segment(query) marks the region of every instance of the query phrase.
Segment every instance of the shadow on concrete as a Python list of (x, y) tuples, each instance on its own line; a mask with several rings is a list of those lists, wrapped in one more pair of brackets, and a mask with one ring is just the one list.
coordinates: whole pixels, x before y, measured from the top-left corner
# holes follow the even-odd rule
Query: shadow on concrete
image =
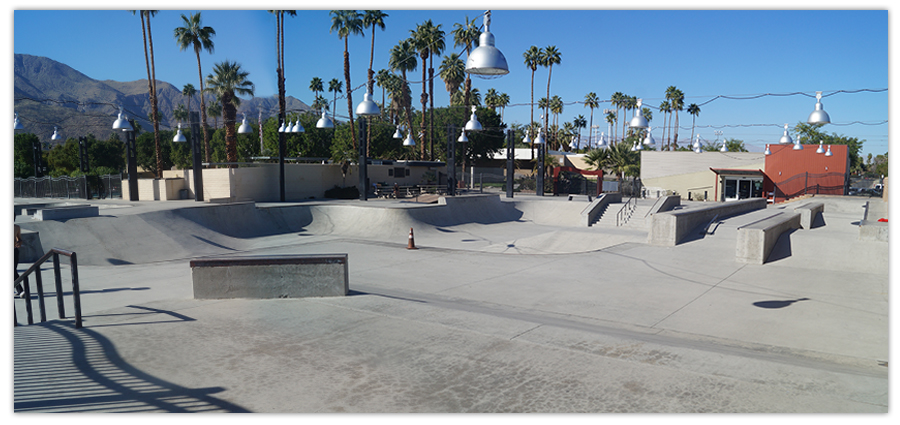
[(250, 412), (245, 408), (212, 396), (225, 390), (220, 387), (186, 388), (145, 373), (123, 360), (110, 340), (98, 333), (86, 328), (76, 329), (73, 324), (65, 322), (48, 322), (37, 325), (15, 327), (14, 335), (14, 412), (51, 412), (86, 413), (115, 412), (132, 413), (155, 412), (185, 413), (196, 412)]
[(784, 232), (780, 235), (771, 252), (764, 262), (769, 263), (784, 259), (790, 257), (792, 254), (791, 241), (790, 239), (792, 234), (798, 230), (796, 229), (791, 229)]
[(213, 246), (227, 250), (233, 251), (237, 251), (236, 249), (222, 245), (204, 238), (200, 237), (196, 235), (191, 235), (195, 238), (203, 242)]
[(816, 215), (811, 224), (811, 229), (815, 229), (817, 228), (824, 227), (826, 224), (824, 217), (821, 213), (820, 213)]
[(113, 258), (107, 258), (106, 261), (112, 265), (114, 266), (125, 265), (130, 265), (135, 264), (129, 261)]
[(800, 298), (795, 300), (777, 300), (756, 302), (752, 304), (757, 307), (769, 309), (777, 309), (787, 307), (797, 302), (811, 300), (808, 298)]

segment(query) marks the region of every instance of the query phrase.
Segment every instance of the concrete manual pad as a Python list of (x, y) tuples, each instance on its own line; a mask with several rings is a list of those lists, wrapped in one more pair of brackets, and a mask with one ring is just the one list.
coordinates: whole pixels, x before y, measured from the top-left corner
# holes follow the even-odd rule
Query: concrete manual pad
[[(14, 328), (14, 408), (16, 412), (201, 411), (393, 413), (408, 412), (704, 412), (853, 413), (888, 412), (889, 293), (887, 244), (857, 239), (862, 209), (851, 199), (829, 199), (822, 226), (793, 233), (778, 258), (757, 266), (733, 261), (737, 228), (779, 208), (724, 219), (713, 232), (672, 247), (648, 246), (646, 230), (570, 227), (566, 203), (580, 212), (583, 203), (516, 195), (516, 199), (487, 199), (466, 205), (412, 205), (384, 200), (242, 205), (199, 205), (190, 201), (152, 202), (104, 201), (114, 205), (100, 217), (45, 223), (18, 216), (15, 223), (39, 232), (44, 247), (78, 248), (84, 328), (77, 330), (66, 320)], [(349, 291), (346, 297), (256, 300), (192, 300), (190, 261), (203, 258), (318, 254), (336, 252), (348, 253)], [(406, 250), (409, 227), (414, 227), (418, 250)], [(16, 312), (24, 312), (23, 300), (16, 299)]]

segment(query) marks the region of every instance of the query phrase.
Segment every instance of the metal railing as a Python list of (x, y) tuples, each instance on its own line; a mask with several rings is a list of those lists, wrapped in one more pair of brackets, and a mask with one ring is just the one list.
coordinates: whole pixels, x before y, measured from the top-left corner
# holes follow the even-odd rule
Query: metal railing
[(616, 219), (616, 227), (621, 226), (627, 223), (627, 222), (631, 217), (636, 208), (637, 198), (636, 196), (631, 196), (625, 203), (621, 209), (617, 212)]
[[(75, 328), (82, 328), (82, 318), (80, 298), (80, 290), (78, 278), (76, 252), (53, 248), (36, 261), (27, 271), (15, 279), (14, 283), (17, 287), (20, 283), (23, 288), (23, 293), (28, 325), (34, 324), (31, 290), (28, 276), (33, 274), (35, 282), (39, 312), (41, 322), (47, 322), (42, 278), (41, 273), (41, 265), (51, 258), (53, 259), (54, 276), (58, 314), (60, 319), (66, 319), (59, 256), (63, 255), (69, 257), (72, 283), (72, 291), (75, 313)], [(18, 317), (14, 305), (15, 326), (19, 326)]]
[(122, 197), (122, 174), (113, 174), (112, 175), (68, 177), (47, 177), (37, 178), (31, 177), (26, 179), (14, 178), (14, 197), (37, 198), (52, 198), (85, 199), (96, 198), (101, 199)]

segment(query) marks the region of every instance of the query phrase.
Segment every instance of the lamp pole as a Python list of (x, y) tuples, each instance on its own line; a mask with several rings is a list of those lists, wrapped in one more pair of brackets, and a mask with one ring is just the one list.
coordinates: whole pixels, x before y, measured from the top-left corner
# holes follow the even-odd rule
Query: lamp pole
[(136, 125), (135, 120), (128, 120), (132, 130), (126, 130), (126, 143), (127, 167), (129, 191), (129, 201), (138, 201), (138, 190), (137, 171), (136, 156), (135, 133), (134, 129)]
[(507, 173), (506, 198), (514, 198), (513, 188), (515, 167), (514, 166), (514, 131), (508, 128), (507, 133)]
[(359, 119), (359, 139), (361, 142), (358, 147), (359, 151), (359, 199), (362, 201), (367, 201), (368, 180), (367, 171), (367, 152), (366, 154), (367, 141), (366, 137), (367, 131), (367, 118)]
[(455, 156), (456, 143), (455, 134), (457, 128), (455, 124), (451, 124), (449, 127), (448, 136), (447, 160), (448, 182), (448, 193), (451, 197), (456, 195), (456, 179)]
[(202, 165), (200, 148), (201, 140), (201, 133), (199, 112), (193, 110), (189, 116), (191, 132), (192, 170), (195, 198), (195, 202), (203, 202), (203, 197)]
[(85, 182), (84, 180), (85, 199), (90, 201), (91, 197), (89, 190), (87, 171), (89, 171), (88, 155), (87, 150), (87, 139), (83, 136), (78, 137), (79, 153), (79, 168), (84, 174)]

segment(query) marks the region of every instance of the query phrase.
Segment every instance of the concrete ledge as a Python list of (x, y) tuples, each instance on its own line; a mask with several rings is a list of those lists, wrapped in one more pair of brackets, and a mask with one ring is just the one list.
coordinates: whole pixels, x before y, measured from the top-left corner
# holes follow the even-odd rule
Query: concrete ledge
[(654, 215), (662, 212), (671, 211), (675, 207), (681, 205), (681, 195), (664, 195), (662, 201), (657, 201), (651, 209), (648, 215)]
[(195, 299), (219, 299), (242, 298), (258, 299), (345, 296), (349, 290), (347, 254), (328, 254), (326, 255), (304, 255), (271, 257), (231, 258), (192, 260), (190, 264), (192, 271), (193, 291)]
[(820, 202), (811, 202), (794, 208), (793, 212), (801, 214), (800, 223), (801, 227), (805, 229), (811, 229), (816, 217), (820, 215), (824, 212), (824, 203)]
[(22, 245), (19, 250), (20, 263), (31, 263), (38, 260), (44, 255), (39, 232), (25, 229), (21, 229), (21, 233)]
[(781, 212), (774, 215), (741, 227), (737, 229), (736, 260), (740, 262), (752, 264), (764, 264), (782, 233), (789, 230), (800, 228), (801, 213), (791, 213)]
[(621, 202), (622, 197), (621, 193), (603, 193), (584, 209), (581, 213), (582, 221), (582, 225), (590, 227), (596, 219), (607, 207), (611, 203), (617, 203)]
[(720, 203), (714, 203), (708, 206), (687, 208), (655, 214), (651, 216), (648, 243), (657, 246), (674, 246), (681, 242), (689, 232), (699, 226), (707, 224), (715, 217), (724, 218), (766, 208), (767, 202), (764, 197), (744, 200)]
[(42, 208), (51, 207), (55, 205), (61, 205), (58, 203), (28, 203), (26, 204), (14, 204), (14, 216), (25, 215), (33, 215), (37, 210)]
[(63, 206), (57, 206), (41, 208), (36, 210), (33, 215), (36, 220), (46, 221), (47, 220), (61, 220), (74, 218), (93, 217), (99, 216), (99, 209), (97, 206), (85, 205), (65, 205)]

